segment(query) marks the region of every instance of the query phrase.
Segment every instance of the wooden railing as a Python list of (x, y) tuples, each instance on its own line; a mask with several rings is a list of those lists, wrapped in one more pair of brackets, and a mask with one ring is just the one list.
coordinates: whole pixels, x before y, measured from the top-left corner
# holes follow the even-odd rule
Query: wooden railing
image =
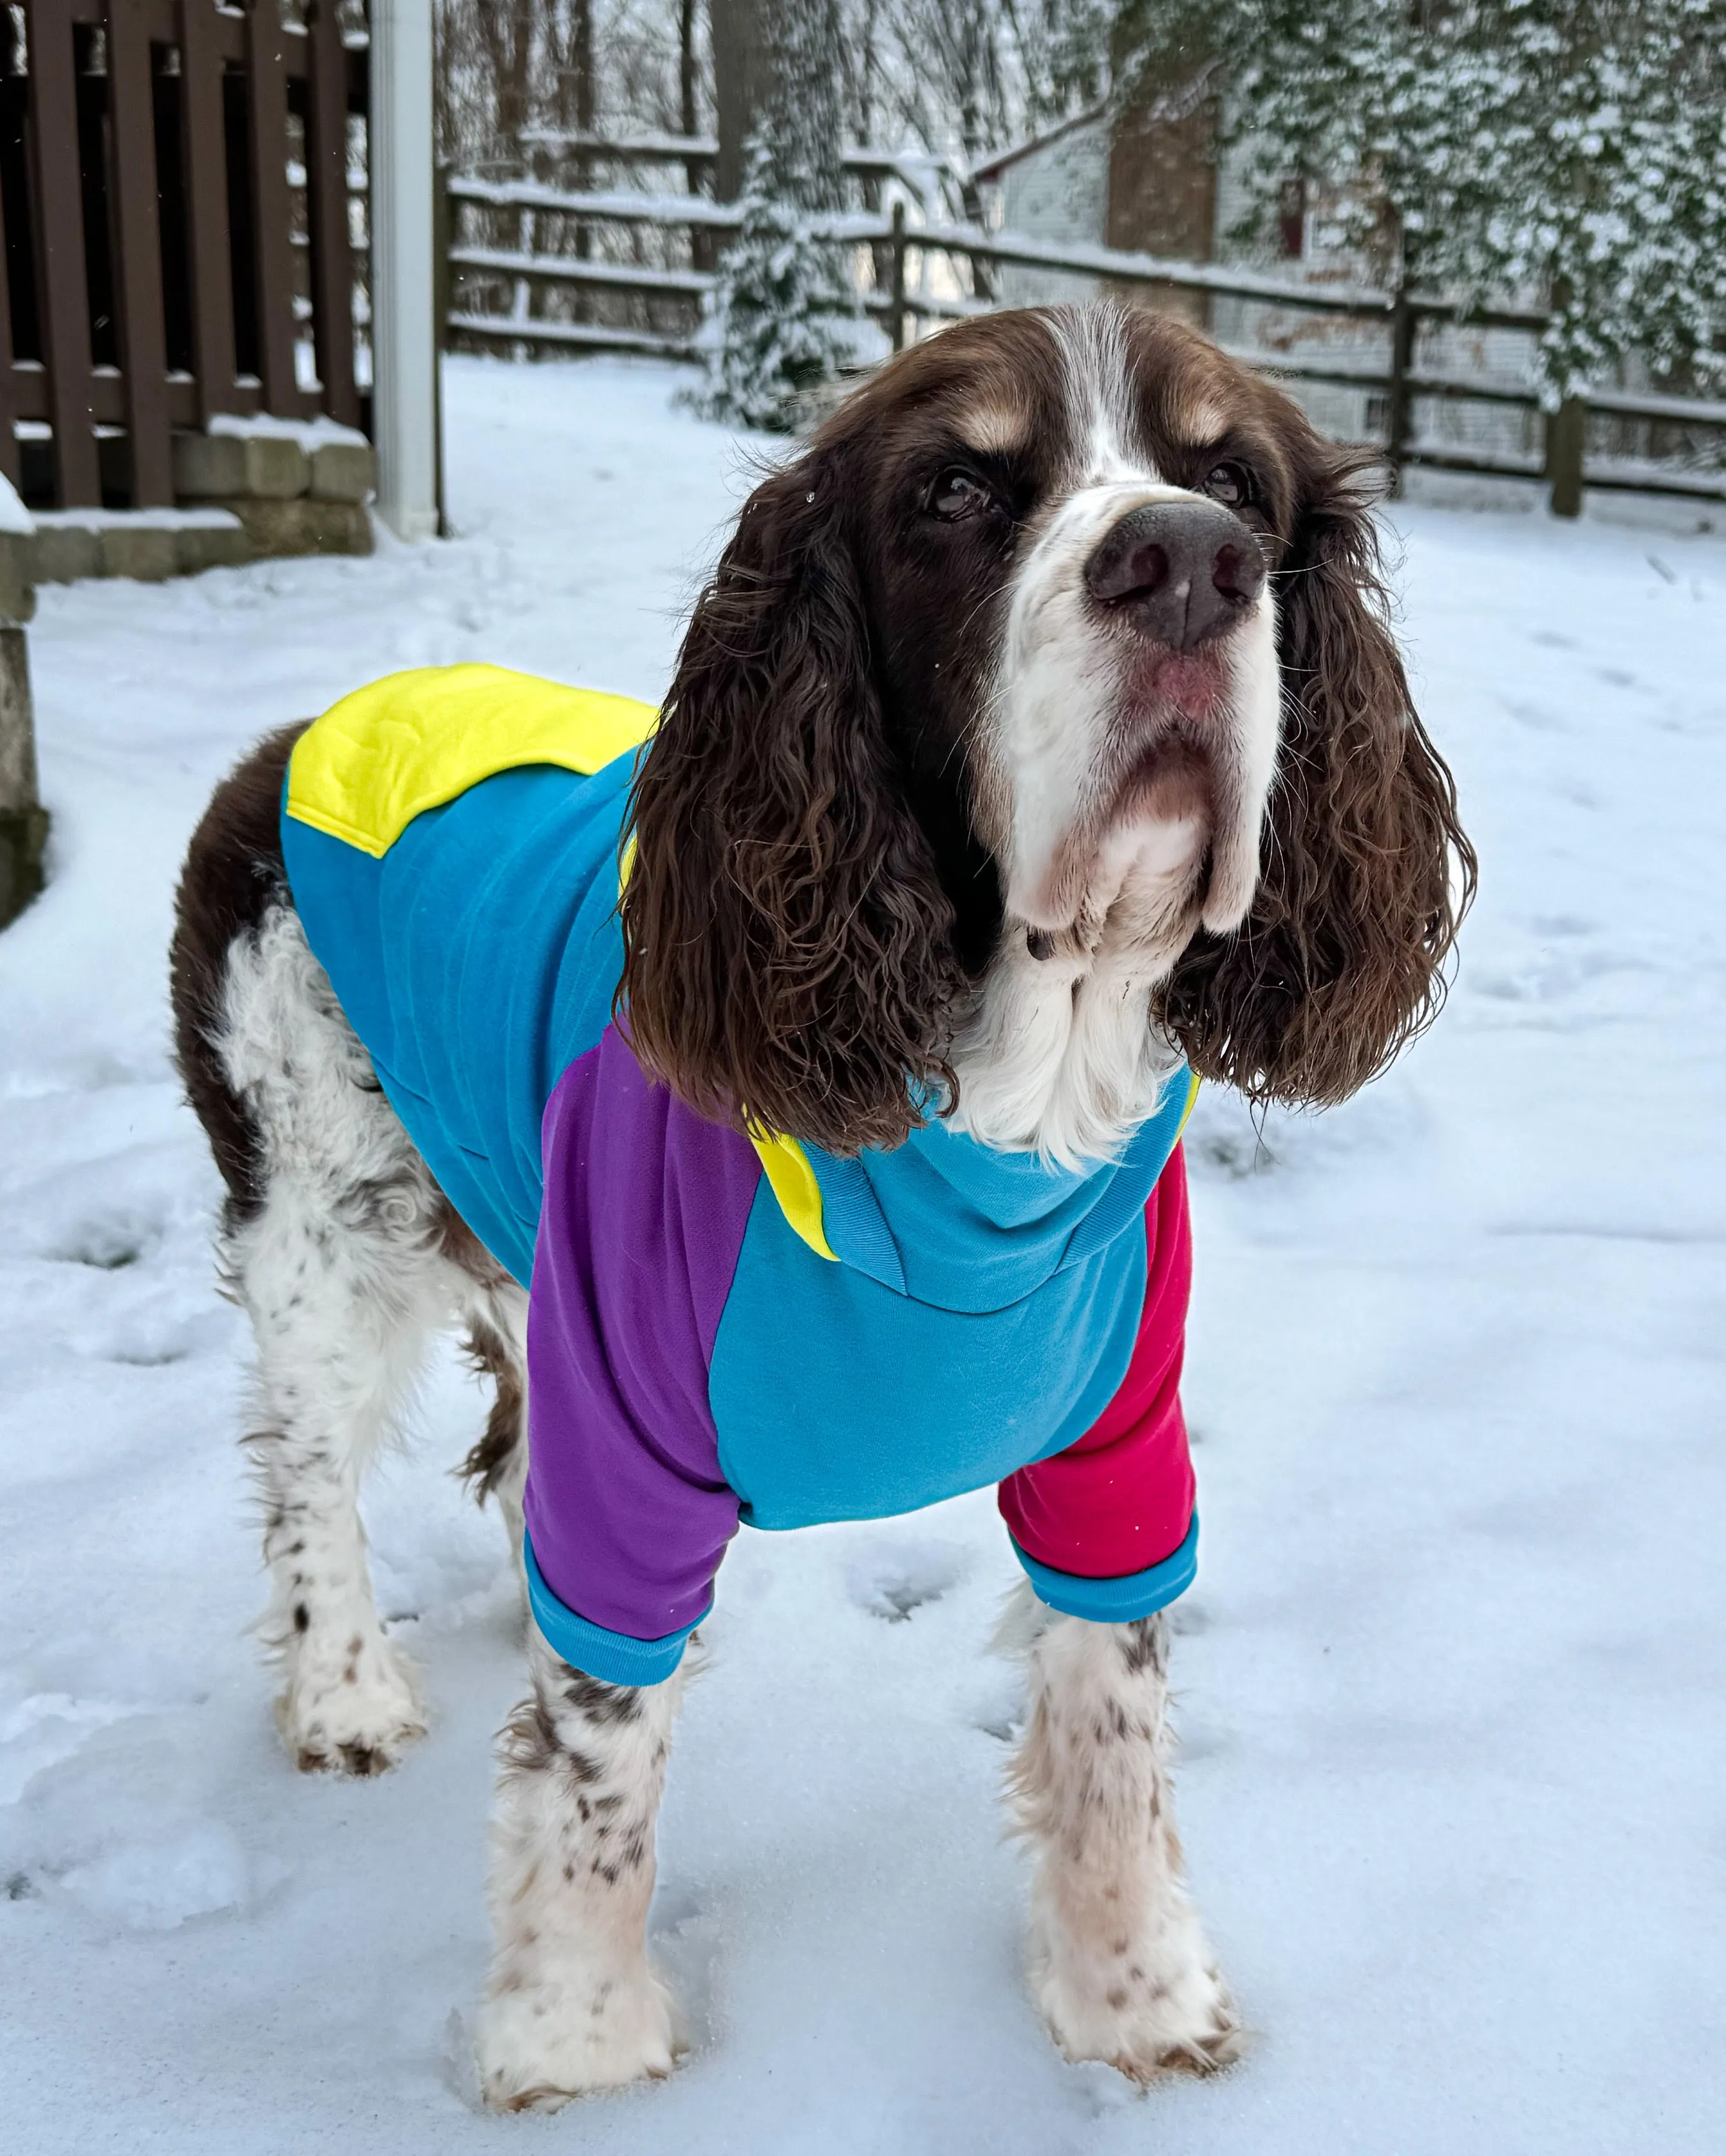
[[(1089, 276), (1127, 291), (1235, 300), (1355, 321), (1382, 339), (1382, 359), (1237, 347), (1243, 361), (1287, 379), (1365, 390), (1384, 399), (1383, 449), (1395, 475), (1410, 467), (1547, 481), (1557, 514), (1578, 514), (1585, 488), (1726, 501), (1726, 471), (1685, 469), (1671, 459), (1587, 454), (1588, 414), (1726, 434), (1726, 403), (1601, 389), (1547, 412), (1532, 387), (1419, 364), (1421, 326), (1449, 323), (1539, 336), (1547, 317), (1528, 309), (1487, 306), (1462, 311), (1441, 294), (1341, 283), (1301, 282), (1243, 267), (1166, 259), (1097, 246), (1061, 245), (949, 218), (933, 188), (924, 190), (923, 222), (912, 222), (902, 198), (888, 216), (867, 211), (816, 219), (815, 229), (856, 262), (858, 306), (880, 321), (896, 351), (932, 323), (989, 311), (1004, 269), (1042, 270)], [(562, 186), (547, 181), (446, 175), (449, 336), (483, 347), (614, 351), (689, 360), (699, 356), (701, 309), (715, 279), (704, 260), (741, 222), (739, 208), (695, 194)], [(1420, 399), (1482, 402), (1539, 413), (1540, 451), (1522, 456), (1445, 444), (1416, 431)], [(706, 138), (546, 136), (559, 153), (595, 164), (679, 163), (700, 173), (717, 147)], [(536, 311), (537, 295), (559, 288), (601, 307), (626, 294), (642, 302), (636, 322), (559, 318)], [(682, 260), (618, 260), (615, 255), (650, 235), (662, 257), (682, 234)], [(850, 161), (860, 172), (890, 176), (901, 169), (892, 159), (866, 155)], [(474, 293), (505, 285), (511, 295), (507, 310), (475, 303)], [(951, 266), (945, 292), (930, 288), (927, 265), (939, 259)], [(579, 241), (579, 251), (540, 243), (546, 228)], [(462, 228), (482, 220), (490, 228), (476, 239)]]
[(348, 116), (365, 112), (364, 51), (345, 49), (335, 0), (253, 0), (244, 8), (213, 0), (24, 0), (23, 9), (0, 8), (0, 200), (4, 213), (4, 285), (0, 298), (0, 470), (17, 485), (33, 445), (52, 446), (33, 490), (64, 506), (171, 503), (171, 433), (230, 413), (360, 421), (354, 331), (355, 251), (350, 196)]

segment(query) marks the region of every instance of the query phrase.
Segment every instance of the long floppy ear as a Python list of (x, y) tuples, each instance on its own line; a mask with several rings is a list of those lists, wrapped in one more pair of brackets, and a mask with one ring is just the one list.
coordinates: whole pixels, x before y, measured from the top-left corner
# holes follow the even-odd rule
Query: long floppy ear
[(1446, 988), (1445, 966), (1476, 885), (1476, 855), (1459, 823), (1453, 778), (1416, 715), (1390, 627), (1365, 478), (1370, 454), (1312, 443), (1306, 510), (1277, 587), (1284, 695), (1282, 736), (1255, 903), (1242, 928), (1230, 937), (1201, 936), (1184, 956), (1165, 991), (1162, 1013), (1199, 1075), (1231, 1084), (1251, 1099), (1316, 1106), (1343, 1101), (1378, 1073), (1436, 1016)]
[(817, 449), (758, 487), (692, 617), (665, 714), (635, 783), (630, 810), (635, 850), (621, 906), (625, 963), (618, 1008), (642, 1066), (701, 1113), (737, 1126), (802, 1138), (838, 1154), (898, 1144), (919, 1122), (923, 1087), (954, 1087), (943, 1045), (946, 1014), (960, 977), (952, 951), (953, 913), (891, 757), (872, 675), (865, 608), (848, 533), (839, 455)]

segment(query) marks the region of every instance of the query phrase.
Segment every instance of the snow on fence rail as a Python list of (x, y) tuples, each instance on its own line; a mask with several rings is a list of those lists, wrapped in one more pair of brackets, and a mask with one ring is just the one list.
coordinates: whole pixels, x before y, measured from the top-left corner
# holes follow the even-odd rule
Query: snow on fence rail
[[(845, 162), (866, 180), (899, 179), (915, 195), (927, 222), (912, 223), (902, 198), (890, 211), (835, 213), (812, 220), (817, 234), (857, 258), (859, 306), (881, 322), (896, 352), (919, 335), (924, 324), (985, 312), (998, 305), (996, 271), (1015, 268), (1083, 275), (1138, 291), (1232, 300), (1344, 319), (1383, 331), (1387, 347), (1383, 361), (1228, 346), (1245, 362), (1289, 380), (1368, 390), (1383, 399), (1382, 447), (1395, 474), (1410, 467), (1547, 481), (1554, 514), (1577, 516), (1586, 488), (1726, 501), (1726, 470), (1690, 470), (1656, 456), (1598, 456), (1585, 450), (1590, 413), (1662, 427), (1726, 431), (1726, 403), (1602, 388), (1544, 413), (1533, 388), (1416, 364), (1416, 336), (1423, 322), (1537, 335), (1547, 326), (1544, 313), (1507, 305), (1462, 309), (1436, 292), (1332, 283), (1299, 283), (1260, 270), (1083, 244), (1063, 245), (948, 216), (950, 174), (872, 153), (855, 153)], [(701, 306), (713, 287), (716, 246), (742, 222), (740, 208), (696, 194), (558, 186), (542, 181), (444, 174), (446, 334), (483, 346), (621, 352), (685, 360), (698, 357)], [(1424, 439), (1415, 427), (1416, 398), (1465, 399), (1541, 413), (1539, 453), (1490, 451)], [(675, 161), (701, 172), (717, 153), (711, 139), (658, 135), (619, 140), (546, 132), (545, 144), (581, 162)], [(635, 326), (552, 318), (534, 311), (534, 295), (557, 287), (579, 295), (627, 294), (675, 308), (676, 318)], [(463, 208), (515, 219), (516, 244), (470, 244), (452, 236)], [(449, 282), (456, 276), (511, 286), (509, 311), (450, 303)], [(640, 259), (648, 235), (687, 234), (690, 265), (653, 264)], [(637, 259), (619, 262), (593, 251), (598, 233), (624, 235)], [(945, 290), (929, 285), (931, 263), (946, 264)], [(541, 246), (542, 230), (572, 245)]]

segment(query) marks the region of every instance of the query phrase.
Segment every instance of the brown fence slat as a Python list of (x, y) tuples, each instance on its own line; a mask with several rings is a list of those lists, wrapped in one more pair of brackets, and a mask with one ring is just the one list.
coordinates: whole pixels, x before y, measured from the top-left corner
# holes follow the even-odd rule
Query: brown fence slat
[[(14, 367), (11, 382), (17, 419), (52, 422), (49, 378), (45, 367), (25, 362)], [(90, 403), (92, 422), (103, 425), (123, 425), (127, 419), (122, 380), (116, 372), (92, 376)], [(203, 423), (195, 382), (178, 378), (167, 383), (167, 402), (171, 429), (197, 429)], [(259, 399), (255, 386), (237, 390), (233, 409), (245, 415), (258, 411)]]
[(36, 205), (39, 260), (42, 266), (43, 323), (49, 375), (49, 417), (55, 439), (56, 500), (64, 506), (96, 506), (100, 499), (99, 469), (90, 408), (91, 354), (85, 270), (71, 12), (65, 0), (26, 0), (31, 90), (29, 130)]
[(0, 243), (0, 473), (16, 488), (21, 480), (21, 459), (15, 429), (18, 410), (13, 363), (11, 302), (5, 246)]
[(294, 281), (286, 162), (287, 112), (284, 47), (285, 37), (277, 0), (255, 0), (247, 18), (248, 106), (260, 369), (265, 409), (281, 417), (300, 417), (302, 408), (295, 373)]
[(215, 0), (182, 0), (180, 35), (182, 123), (186, 163), (194, 362), (201, 421), (242, 408), (237, 385), (223, 101), (223, 61)]
[[(8, 172), (28, 202), (32, 228), (30, 289), (40, 313), (40, 356), (20, 361), (12, 348), (6, 262), (0, 259), (0, 475), (19, 476), (18, 422), (46, 423), (55, 441), (55, 499), (68, 508), (99, 506), (104, 475), (97, 434), (123, 425), (131, 447), (131, 501), (144, 509), (172, 501), (172, 430), (205, 424), (221, 413), (303, 416), (323, 408), (350, 423), (359, 416), (354, 379), (346, 131), (353, 76), (334, 0), (315, 0), (305, 32), (282, 25), (278, 0), (249, 0), (244, 12), (223, 0), (24, 0), (30, 67), (22, 100), (28, 178)], [(295, 204), (289, 183), (290, 81), (295, 111), (306, 114), (307, 199), (322, 392), (301, 393), (296, 378)], [(177, 114), (156, 68), (156, 48), (177, 49)]]
[(317, 367), (326, 411), (332, 418), (351, 426), (359, 424), (359, 403), (353, 374), (352, 266), (347, 177), (347, 65), (336, 0), (316, 0), (310, 21), (307, 167), (308, 218), (312, 257), (313, 321)]
[(149, 29), (142, 0), (110, 0), (108, 59), (114, 213), (118, 249), (121, 345), (131, 460), (131, 497), (133, 507), (168, 506), (173, 500), (169, 424)]

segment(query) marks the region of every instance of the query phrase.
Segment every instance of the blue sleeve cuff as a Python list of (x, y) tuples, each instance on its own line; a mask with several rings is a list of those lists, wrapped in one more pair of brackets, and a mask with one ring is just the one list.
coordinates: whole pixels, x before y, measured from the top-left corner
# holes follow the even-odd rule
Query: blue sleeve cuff
[(1191, 1584), (1196, 1574), (1199, 1522), (1195, 1513), (1183, 1543), (1170, 1556), (1137, 1573), (1109, 1578), (1088, 1578), (1053, 1569), (1030, 1556), (1015, 1541), (1013, 1548), (1039, 1599), (1057, 1611), (1099, 1623), (1132, 1622), (1152, 1614), (1175, 1600)]
[(686, 1627), (656, 1638), (642, 1640), (595, 1625), (569, 1608), (549, 1588), (540, 1570), (529, 1539), (524, 1533), (523, 1554), (532, 1614), (545, 1640), (561, 1658), (584, 1673), (608, 1683), (632, 1686), (652, 1686), (665, 1681), (678, 1667), (689, 1635), (711, 1612), (711, 1605)]

